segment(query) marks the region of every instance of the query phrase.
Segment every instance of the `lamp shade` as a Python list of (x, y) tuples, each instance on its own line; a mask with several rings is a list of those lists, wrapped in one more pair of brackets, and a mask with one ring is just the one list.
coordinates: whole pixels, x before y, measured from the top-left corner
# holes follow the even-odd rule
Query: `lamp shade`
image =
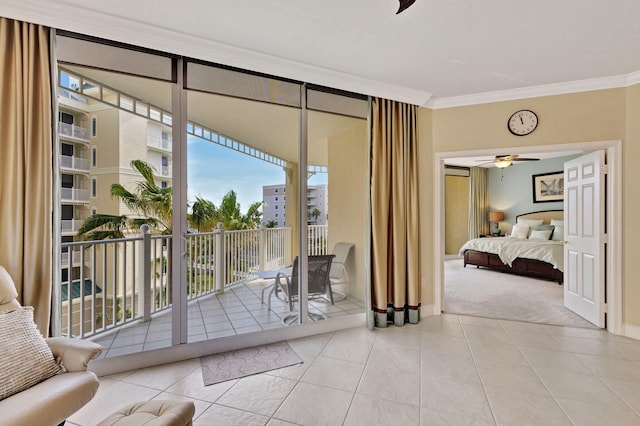
[(506, 218), (505, 217), (503, 212), (490, 212), (489, 215), (489, 221), (492, 222), (497, 222), (502, 221)]

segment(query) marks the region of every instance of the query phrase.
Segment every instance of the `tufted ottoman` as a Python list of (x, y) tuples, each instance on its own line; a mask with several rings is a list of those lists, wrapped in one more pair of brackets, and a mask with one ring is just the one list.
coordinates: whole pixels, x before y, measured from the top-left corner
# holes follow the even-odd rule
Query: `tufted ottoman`
[(152, 400), (137, 403), (130, 405), (124, 407), (100, 422), (97, 426), (137, 426), (141, 425), (150, 426), (188, 426), (192, 425), (192, 418), (195, 411), (195, 407), (193, 401), (173, 400)]

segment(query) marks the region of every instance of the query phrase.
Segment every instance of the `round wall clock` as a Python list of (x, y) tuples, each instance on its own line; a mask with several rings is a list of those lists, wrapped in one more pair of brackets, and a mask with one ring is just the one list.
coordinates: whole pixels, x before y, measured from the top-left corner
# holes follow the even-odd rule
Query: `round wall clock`
[(532, 111), (528, 110), (519, 110), (512, 115), (509, 119), (507, 123), (508, 128), (511, 133), (517, 136), (522, 136), (527, 135), (533, 132), (536, 128), (538, 124), (538, 118), (536, 114)]

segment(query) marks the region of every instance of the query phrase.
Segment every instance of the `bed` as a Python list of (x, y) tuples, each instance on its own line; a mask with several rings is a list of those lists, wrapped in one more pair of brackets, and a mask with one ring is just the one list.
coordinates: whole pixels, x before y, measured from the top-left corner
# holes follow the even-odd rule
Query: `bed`
[[(467, 241), (460, 250), (460, 255), (464, 257), (464, 267), (468, 264), (514, 274), (555, 281), (559, 284), (563, 284), (564, 251), (562, 234), (556, 234), (555, 240), (540, 240), (520, 239), (504, 237), (479, 238)], [(551, 223), (557, 223), (563, 219), (563, 210), (551, 210), (529, 213), (517, 216), (517, 222), (526, 223), (536, 223), (542, 220), (542, 226), (535, 227), (548, 229)], [(558, 232), (562, 231), (558, 227)]]

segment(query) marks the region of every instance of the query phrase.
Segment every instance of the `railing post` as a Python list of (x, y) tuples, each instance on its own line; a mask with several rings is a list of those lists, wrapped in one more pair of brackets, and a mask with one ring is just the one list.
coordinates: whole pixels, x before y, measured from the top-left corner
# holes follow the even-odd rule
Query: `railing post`
[(217, 229), (214, 233), (215, 237), (215, 290), (220, 292), (224, 292), (225, 286), (225, 270), (226, 268), (224, 244), (224, 232), (223, 225), (220, 221), (217, 225)]
[(151, 236), (149, 233), (149, 227), (146, 223), (141, 226), (141, 235), (143, 239), (141, 243), (141, 249), (139, 258), (141, 263), (138, 270), (139, 272), (139, 297), (138, 301), (139, 307), (139, 312), (141, 313), (143, 322), (149, 321), (151, 318)]
[(259, 231), (259, 270), (264, 272), (267, 268), (267, 244), (266, 229), (263, 222)]

